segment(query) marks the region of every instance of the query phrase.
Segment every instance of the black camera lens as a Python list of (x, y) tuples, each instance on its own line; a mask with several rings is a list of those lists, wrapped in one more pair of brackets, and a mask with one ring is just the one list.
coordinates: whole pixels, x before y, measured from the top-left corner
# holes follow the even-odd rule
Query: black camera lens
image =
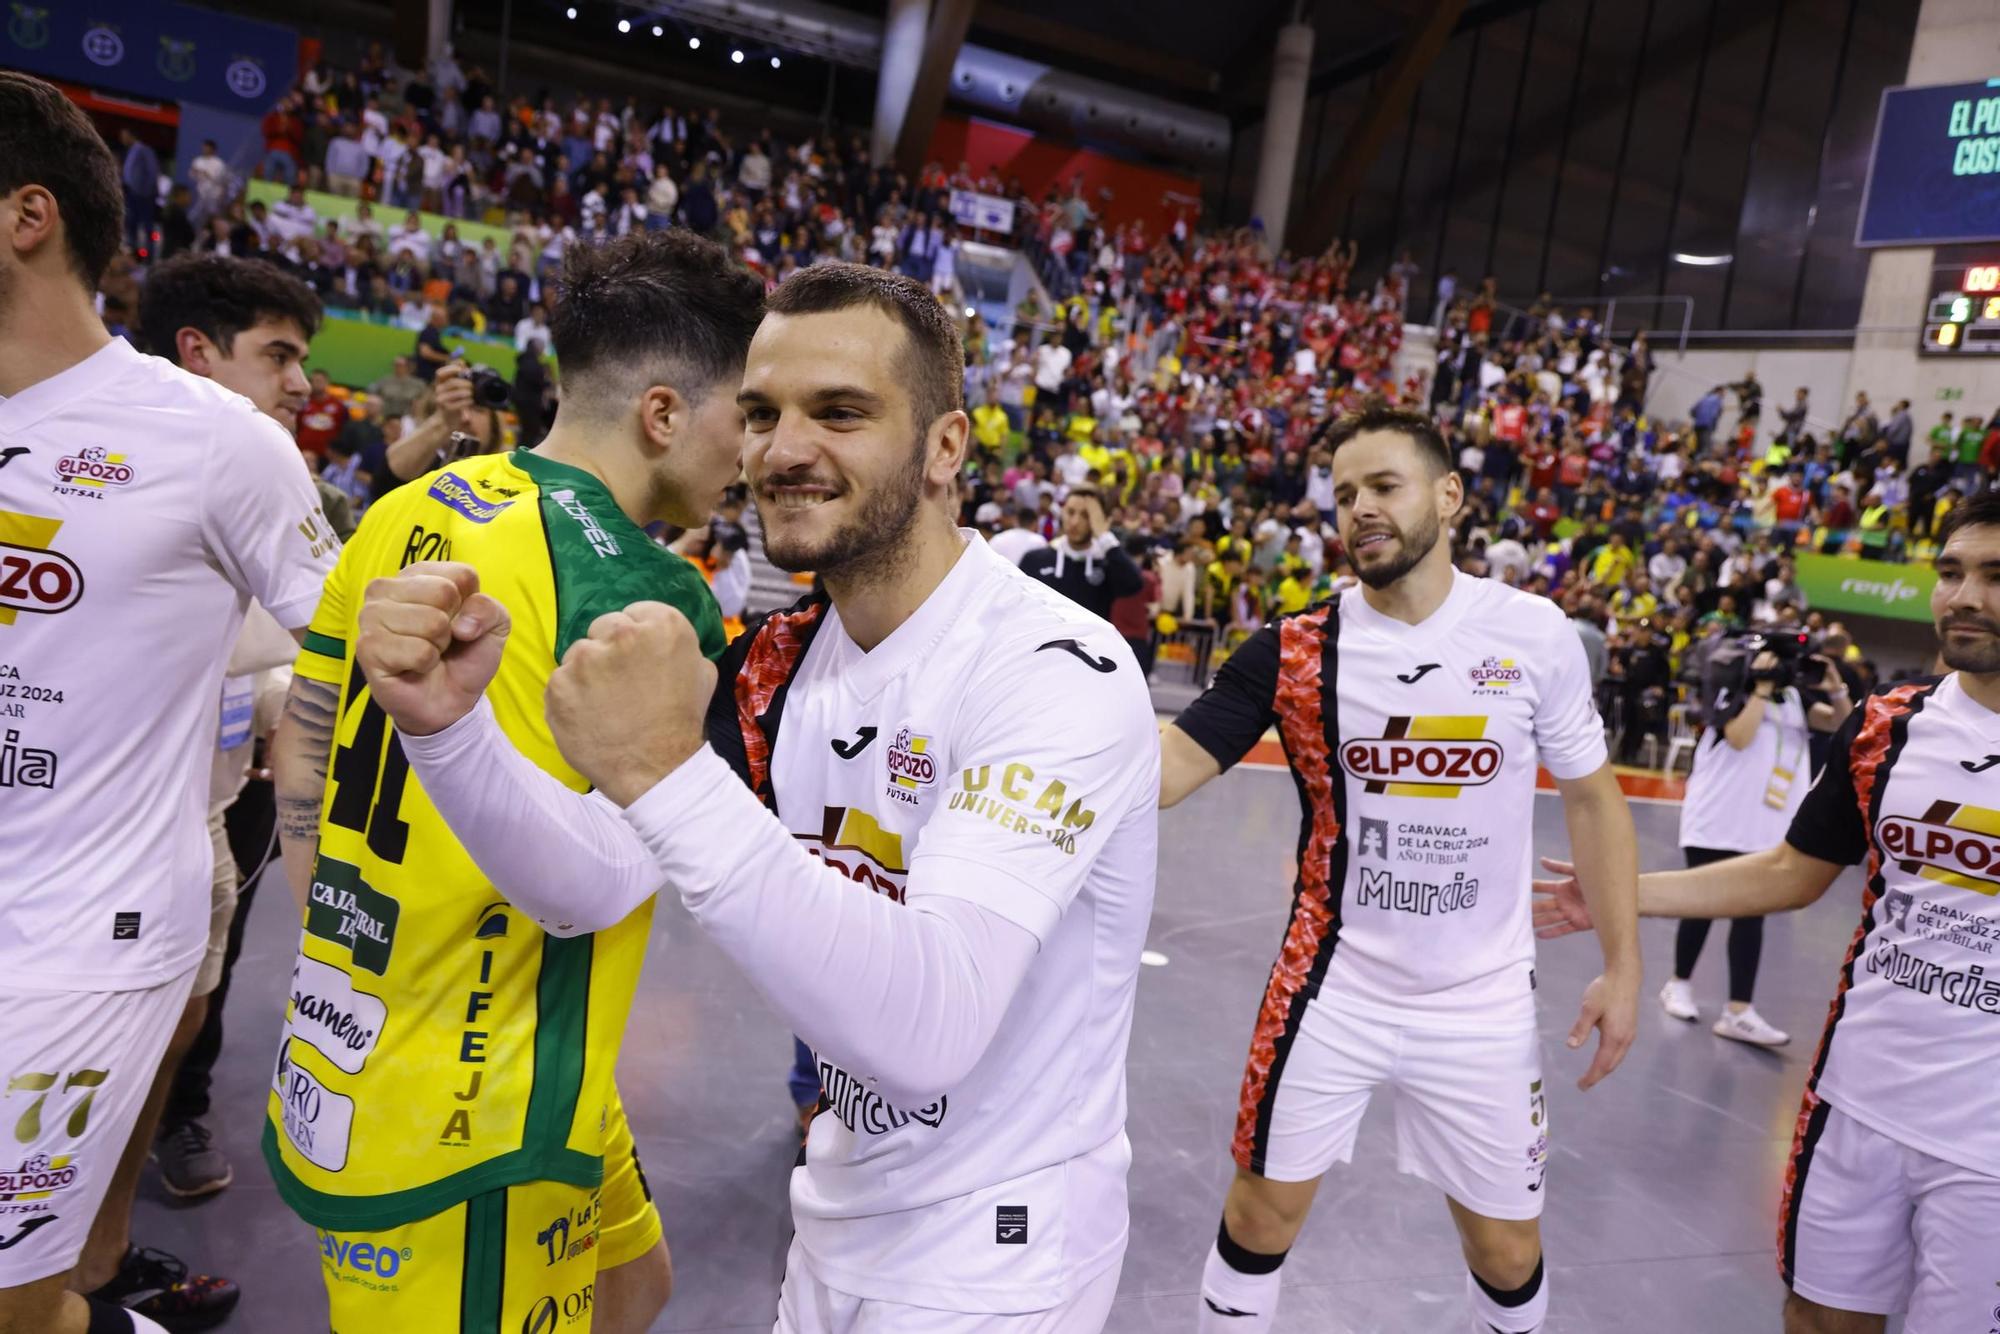
[(494, 410), (505, 409), (511, 403), (511, 387), (505, 377), (491, 367), (483, 366), (473, 366), (468, 377), (476, 405)]

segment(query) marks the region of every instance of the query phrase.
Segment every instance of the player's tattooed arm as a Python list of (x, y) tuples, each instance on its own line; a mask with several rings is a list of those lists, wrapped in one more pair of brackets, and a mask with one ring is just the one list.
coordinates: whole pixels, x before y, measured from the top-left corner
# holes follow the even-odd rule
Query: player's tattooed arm
[(286, 877), (302, 915), (305, 910), (317, 848), (322, 800), (332, 748), (338, 697), (337, 686), (295, 674), (272, 747), (272, 769), (279, 835)]

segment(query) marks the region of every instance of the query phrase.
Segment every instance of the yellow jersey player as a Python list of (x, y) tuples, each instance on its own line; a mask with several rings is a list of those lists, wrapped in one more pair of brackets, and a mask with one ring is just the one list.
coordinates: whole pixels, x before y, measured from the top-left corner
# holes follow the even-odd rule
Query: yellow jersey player
[[(734, 394), (761, 308), (761, 287), (712, 243), (667, 231), (571, 251), (553, 324), (565, 382), (561, 417), (537, 450), (462, 458), (399, 489), (372, 507), (334, 572), (307, 635), (277, 747), (277, 787), (288, 874), (303, 903), (304, 927), (269, 1098), (264, 1152), (282, 1198), (317, 1234), (335, 1331), (643, 1330), (659, 1310), (670, 1286), (670, 1264), (612, 1077), (644, 950), (651, 904), (599, 921), (560, 920), (502, 896), (437, 814), (354, 660), (362, 595), (371, 580), (444, 558), (471, 565), (513, 611), (512, 635), (485, 642), (494, 716), (524, 755), (574, 790), (589, 786), (559, 754), (544, 718), (543, 689), (562, 656), (598, 616), (640, 599), (664, 600), (691, 618), (711, 656), (724, 648), (721, 616), (699, 572), (641, 531), (646, 523), (700, 524), (738, 473), (742, 425)], [(411, 629), (448, 643), (451, 628), (442, 614)]]

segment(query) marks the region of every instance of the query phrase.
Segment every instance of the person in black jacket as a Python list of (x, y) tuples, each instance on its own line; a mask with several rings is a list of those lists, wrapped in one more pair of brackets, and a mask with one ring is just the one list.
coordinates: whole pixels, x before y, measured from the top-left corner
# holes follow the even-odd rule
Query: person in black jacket
[(1089, 611), (1108, 621), (1112, 602), (1139, 590), (1143, 581), (1140, 570), (1110, 532), (1108, 519), (1101, 496), (1094, 487), (1080, 486), (1072, 489), (1062, 506), (1062, 532), (1050, 546), (1027, 553), (1020, 566), (1025, 573), (1043, 581)]

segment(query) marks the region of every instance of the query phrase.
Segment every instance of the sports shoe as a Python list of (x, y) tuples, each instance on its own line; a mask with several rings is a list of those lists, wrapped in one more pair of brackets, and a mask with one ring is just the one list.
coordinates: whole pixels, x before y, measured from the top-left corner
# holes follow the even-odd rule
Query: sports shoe
[(1738, 1012), (1725, 1011), (1711, 1028), (1717, 1036), (1762, 1047), (1779, 1047), (1789, 1042), (1789, 1035), (1766, 1022), (1753, 1008), (1748, 1007)]
[(153, 1156), (159, 1167), (163, 1188), (176, 1199), (193, 1200), (215, 1194), (230, 1185), (233, 1179), (233, 1170), (225, 1155), (213, 1145), (211, 1132), (199, 1120), (190, 1120), (162, 1133), (155, 1144)]
[(230, 1316), (241, 1296), (239, 1285), (224, 1278), (189, 1273), (186, 1263), (165, 1251), (130, 1246), (114, 1279), (87, 1296), (130, 1310), (157, 1322), (172, 1334), (194, 1334), (214, 1328)]
[(1660, 991), (1660, 1003), (1669, 1016), (1686, 1021), (1695, 1021), (1698, 1017), (1699, 1011), (1693, 996), (1690, 981), (1675, 978), (1668, 981)]

